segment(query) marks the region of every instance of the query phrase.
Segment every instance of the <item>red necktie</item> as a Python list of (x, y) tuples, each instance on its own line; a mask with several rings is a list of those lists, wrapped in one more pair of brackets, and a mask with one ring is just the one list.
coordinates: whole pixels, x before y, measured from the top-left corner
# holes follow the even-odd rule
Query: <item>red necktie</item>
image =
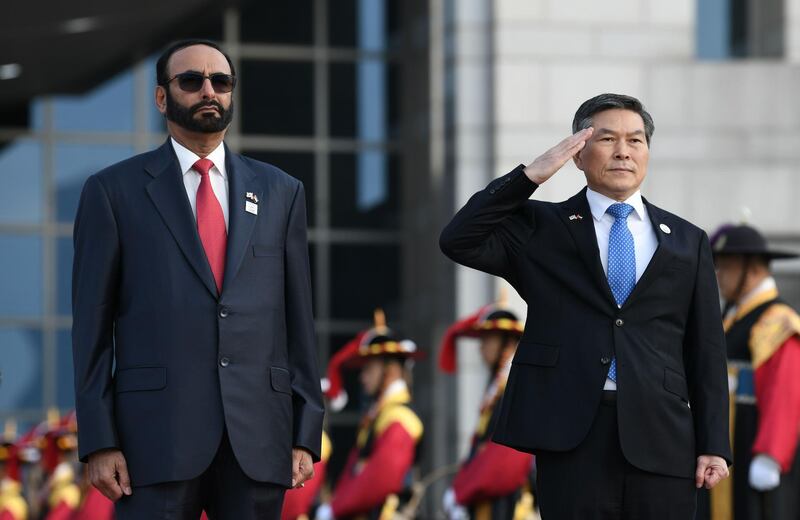
[(214, 164), (211, 160), (202, 157), (192, 167), (201, 175), (201, 181), (196, 196), (196, 207), (198, 232), (215, 279), (218, 292), (221, 293), (225, 264), (227, 236), (227, 232), (222, 208), (212, 188), (209, 173)]

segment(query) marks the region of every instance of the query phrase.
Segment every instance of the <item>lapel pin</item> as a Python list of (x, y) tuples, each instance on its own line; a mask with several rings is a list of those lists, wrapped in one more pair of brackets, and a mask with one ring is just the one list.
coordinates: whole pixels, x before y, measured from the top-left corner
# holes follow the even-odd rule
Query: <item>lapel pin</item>
[(660, 230), (666, 234), (670, 234), (671, 232), (671, 231), (670, 227), (663, 223), (659, 225)]
[(257, 195), (252, 192), (247, 192), (246, 195), (246, 199), (251, 201), (256, 204), (258, 204), (258, 199)]
[(250, 213), (254, 215), (258, 214), (258, 204), (250, 200), (246, 200), (245, 205), (245, 210)]
[(574, 214), (569, 216), (569, 220), (573, 221), (576, 220), (581, 220), (583, 219), (582, 215), (578, 214)]

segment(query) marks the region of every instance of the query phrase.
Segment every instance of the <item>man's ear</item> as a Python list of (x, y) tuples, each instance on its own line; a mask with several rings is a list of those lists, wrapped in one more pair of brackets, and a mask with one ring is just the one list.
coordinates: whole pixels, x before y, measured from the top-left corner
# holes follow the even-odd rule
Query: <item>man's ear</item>
[(579, 170), (583, 171), (581, 154), (584, 149), (585, 149), (585, 145), (584, 148), (577, 152), (572, 158), (573, 161), (576, 166)]
[(155, 90), (154, 94), (156, 107), (161, 114), (166, 114), (166, 91), (164, 86), (158, 85)]

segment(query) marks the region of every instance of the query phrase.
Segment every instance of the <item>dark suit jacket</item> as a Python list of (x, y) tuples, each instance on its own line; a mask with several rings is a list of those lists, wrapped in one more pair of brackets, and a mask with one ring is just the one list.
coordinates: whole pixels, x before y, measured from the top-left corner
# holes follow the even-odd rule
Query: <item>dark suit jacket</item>
[[(698, 454), (715, 454), (731, 460), (728, 432), (728, 403), (725, 346), (710, 247), (705, 233), (695, 226), (645, 201), (659, 244), (651, 262), (622, 308), (617, 308), (600, 261), (594, 226), (584, 190), (562, 204), (528, 200), (537, 186), (526, 177), (521, 166), (473, 196), (441, 234), (441, 248), (453, 261), (506, 279), (529, 304), (526, 327), (514, 360), (493, 440), (530, 453), (538, 450), (565, 451), (577, 447), (587, 434), (598, 409), (610, 361), (616, 355), (618, 366), (618, 425), (622, 449), (628, 461), (643, 470), (681, 477), (693, 476)], [(659, 226), (668, 225), (669, 234)]]
[[(323, 413), (313, 320), (306, 231), (306, 213), (303, 184), (275, 167), (226, 151), (230, 211), (225, 275), (220, 297), (198, 234), (176, 156), (169, 141), (159, 148), (116, 164), (90, 177), (84, 187), (74, 228), (73, 303), (73, 347), (80, 458), (104, 448), (119, 448), (124, 452), (134, 486), (194, 478), (211, 464), (225, 429), (241, 467), (252, 479), (290, 486), (292, 447), (306, 447), (318, 461)], [(252, 192), (258, 198), (258, 215), (245, 211), (246, 192)]]

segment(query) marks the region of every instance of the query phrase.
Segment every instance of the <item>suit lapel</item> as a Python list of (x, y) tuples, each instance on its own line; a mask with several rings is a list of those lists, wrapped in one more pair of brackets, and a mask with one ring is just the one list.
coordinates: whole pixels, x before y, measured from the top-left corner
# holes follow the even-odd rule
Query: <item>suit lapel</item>
[(586, 188), (562, 204), (560, 210), (560, 216), (571, 235), (582, 259), (601, 291), (609, 301), (616, 306), (615, 300), (608, 284), (606, 276), (601, 263), (593, 219), (586, 195)]
[(664, 231), (661, 226), (663, 226), (671, 231), (673, 229), (671, 216), (657, 207), (651, 204), (643, 197), (643, 201), (647, 209), (648, 215), (658, 242), (658, 246), (645, 271), (635, 286), (633, 291), (623, 306), (627, 306), (634, 302), (661, 274), (666, 267), (670, 265), (676, 256), (674, 250), (674, 246), (672, 234)]
[(229, 182), (229, 224), (226, 259), (226, 265), (223, 283), (223, 293), (230, 286), (238, 271), (247, 250), (254, 227), (258, 215), (246, 211), (247, 194), (252, 193), (258, 202), (256, 206), (259, 213), (266, 211), (264, 197), (261, 189), (257, 184), (255, 175), (240, 155), (230, 152), (226, 145), (226, 166)]
[(180, 167), (169, 140), (155, 152), (153, 160), (145, 166), (146, 172), (154, 178), (146, 186), (147, 192), (180, 248), (189, 263), (211, 293), (217, 298), (217, 290), (215, 281), (196, 228), (196, 221), (193, 215), (181, 174)]

